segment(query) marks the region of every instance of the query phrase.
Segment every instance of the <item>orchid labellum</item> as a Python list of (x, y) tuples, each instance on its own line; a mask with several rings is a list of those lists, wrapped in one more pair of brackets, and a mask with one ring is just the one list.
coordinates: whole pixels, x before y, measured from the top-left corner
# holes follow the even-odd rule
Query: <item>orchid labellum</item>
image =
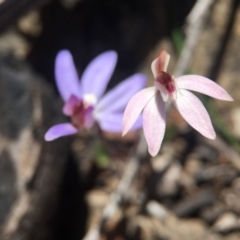
[(187, 122), (204, 136), (210, 139), (215, 139), (216, 135), (209, 116), (204, 106), (198, 98), (188, 90), (191, 90), (202, 93), (214, 98), (227, 101), (233, 101), (232, 97), (221, 87), (210, 79), (196, 75), (186, 75), (176, 78), (175, 78), (166, 72), (170, 57), (170, 56), (166, 51), (162, 51), (157, 58), (153, 61), (151, 66), (153, 74), (155, 78), (154, 86), (141, 90), (131, 98), (125, 110), (123, 118), (123, 135), (125, 135), (131, 128), (138, 118), (141, 113), (143, 113), (143, 130), (148, 146), (149, 153), (153, 156), (157, 155), (161, 145), (165, 131), (166, 121), (166, 111), (165, 102), (172, 103)]

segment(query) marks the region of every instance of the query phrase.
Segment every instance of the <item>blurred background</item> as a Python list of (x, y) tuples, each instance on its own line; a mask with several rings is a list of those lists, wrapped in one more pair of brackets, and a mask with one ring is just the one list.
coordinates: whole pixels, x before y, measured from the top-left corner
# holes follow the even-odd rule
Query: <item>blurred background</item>
[[(209, 0), (208, 7), (201, 14), (201, 9), (189, 16), (197, 2), (208, 2), (203, 0), (120, 0), (0, 0), (0, 240), (7, 240), (126, 240), (193, 240), (240, 240), (240, 93), (240, 15), (239, 0)], [(130, 183), (122, 185), (126, 168), (131, 170), (130, 159), (135, 153), (139, 138), (139, 131), (131, 133), (124, 138), (119, 134), (103, 132), (99, 135), (96, 129), (70, 137), (61, 138), (52, 142), (45, 142), (43, 136), (50, 126), (67, 120), (61, 112), (63, 104), (56, 87), (54, 75), (54, 63), (56, 55), (61, 49), (69, 49), (72, 53), (79, 76), (91, 60), (99, 54), (107, 50), (116, 50), (119, 57), (116, 69), (108, 86), (108, 90), (129, 76), (137, 72), (146, 73), (150, 86), (154, 81), (150, 68), (151, 63), (163, 48), (171, 54), (169, 70), (172, 74), (177, 72), (179, 64), (186, 63), (180, 72), (203, 75), (215, 81), (227, 90), (234, 99), (234, 102), (224, 102), (199, 95), (209, 113), (218, 136), (215, 142), (204, 138), (187, 124), (174, 108), (170, 108), (167, 117), (167, 128), (163, 144), (158, 155), (152, 159), (146, 151), (136, 163)]]

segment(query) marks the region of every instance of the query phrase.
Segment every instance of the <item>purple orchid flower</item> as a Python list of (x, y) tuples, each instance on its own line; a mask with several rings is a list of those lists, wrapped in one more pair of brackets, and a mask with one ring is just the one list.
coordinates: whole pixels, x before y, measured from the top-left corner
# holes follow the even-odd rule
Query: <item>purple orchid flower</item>
[[(124, 108), (131, 97), (137, 92), (145, 86), (147, 80), (144, 74), (135, 74), (128, 78), (113, 89), (103, 96), (103, 94), (114, 70), (117, 60), (117, 54), (113, 51), (108, 51), (101, 54), (91, 61), (83, 73), (80, 83), (71, 53), (66, 50), (62, 50), (57, 55), (55, 63), (55, 76), (58, 89), (65, 103), (63, 107), (63, 113), (71, 118), (71, 123), (66, 123), (58, 124), (50, 128), (45, 135), (45, 141), (51, 141), (62, 136), (75, 134), (84, 128), (91, 128), (96, 121), (102, 130), (113, 132), (122, 132), (122, 121)], [(136, 122), (131, 129), (132, 130), (139, 129), (142, 125), (141, 116)]]
[(123, 120), (123, 135), (127, 133), (131, 128), (142, 111), (143, 113), (143, 130), (148, 146), (149, 153), (153, 156), (157, 154), (160, 148), (165, 131), (166, 121), (166, 117), (165, 102), (172, 103), (187, 122), (204, 136), (211, 139), (215, 139), (216, 135), (209, 116), (204, 106), (198, 98), (188, 90), (196, 91), (205, 94), (214, 98), (229, 101), (233, 101), (232, 97), (221, 87), (211, 80), (201, 76), (195, 75), (186, 75), (176, 78), (167, 73), (166, 72), (170, 57), (170, 56), (166, 51), (162, 51), (158, 57), (152, 63), (152, 71), (155, 78), (155, 86), (144, 89), (139, 92), (131, 98), (125, 110)]

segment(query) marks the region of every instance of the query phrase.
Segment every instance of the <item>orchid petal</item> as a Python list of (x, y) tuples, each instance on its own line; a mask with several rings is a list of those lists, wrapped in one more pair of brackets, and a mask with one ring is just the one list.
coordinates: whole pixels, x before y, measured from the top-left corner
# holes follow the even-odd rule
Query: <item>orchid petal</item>
[[(98, 117), (98, 121), (101, 129), (106, 131), (113, 132), (121, 132), (122, 130), (122, 126), (123, 114), (121, 113), (112, 113), (106, 112), (108, 113), (103, 113)], [(140, 115), (133, 126), (131, 127), (130, 131), (133, 130), (131, 131), (138, 129), (142, 127), (142, 116)]]
[(146, 105), (143, 111), (143, 129), (144, 133), (148, 146), (148, 150), (151, 156), (156, 156), (159, 151), (164, 135), (165, 131), (166, 121), (166, 117), (165, 104), (160, 94), (159, 93), (152, 97)]
[(57, 55), (55, 62), (55, 77), (57, 86), (60, 93), (64, 101), (67, 101), (73, 93), (77, 97), (81, 98), (82, 94), (77, 72), (74, 65), (73, 59), (71, 53), (67, 50), (61, 50)]
[(63, 110), (62, 110), (65, 115), (70, 116), (72, 115), (74, 110), (77, 105), (81, 100), (74, 95), (71, 95), (70, 97), (64, 105), (63, 108)]
[(125, 135), (131, 128), (136, 121), (143, 109), (146, 105), (150, 98), (154, 96), (155, 92), (156, 92), (155, 87), (148, 87), (150, 88), (146, 88), (140, 91), (132, 97), (128, 103), (124, 112), (123, 119), (123, 134), (121, 135)]
[(117, 60), (117, 53), (113, 51), (108, 51), (99, 55), (91, 61), (83, 73), (81, 81), (84, 95), (85, 94), (93, 94), (99, 99), (104, 92), (114, 70)]
[(152, 62), (151, 67), (154, 77), (156, 78), (161, 71), (165, 71), (166, 72), (170, 59), (170, 55), (165, 51), (161, 51), (158, 57)]
[(180, 90), (181, 94), (174, 103), (175, 106), (180, 113), (187, 122), (204, 136), (210, 139), (215, 139), (216, 135), (212, 125), (211, 120), (205, 108), (201, 102), (195, 95), (190, 92), (186, 90)]
[(51, 141), (60, 137), (70, 135), (76, 134), (78, 131), (72, 124), (68, 123), (61, 123), (63, 124), (58, 124), (52, 127), (46, 132), (45, 137), (44, 137), (46, 141)]
[(186, 89), (196, 91), (205, 94), (209, 96), (217, 99), (229, 101), (233, 101), (232, 97), (226, 92), (223, 88), (213, 81), (207, 78), (197, 75), (186, 75), (179, 77), (176, 79), (178, 87), (184, 89)]
[(124, 110), (128, 102), (132, 96), (144, 87), (147, 81), (147, 79), (145, 75), (141, 74), (136, 74), (128, 78), (121, 83), (117, 85), (114, 89), (108, 92), (100, 101), (97, 105), (96, 110), (97, 111), (114, 112)]

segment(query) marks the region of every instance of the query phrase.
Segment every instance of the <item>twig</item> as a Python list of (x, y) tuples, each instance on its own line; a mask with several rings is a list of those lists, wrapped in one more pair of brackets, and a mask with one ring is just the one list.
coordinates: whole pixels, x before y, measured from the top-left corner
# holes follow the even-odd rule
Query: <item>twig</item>
[(140, 162), (142, 158), (146, 155), (147, 149), (147, 145), (144, 137), (143, 132), (141, 132), (140, 139), (136, 149), (136, 153), (130, 157), (130, 159), (125, 171), (124, 175), (123, 175), (115, 192), (112, 193), (109, 204), (104, 208), (102, 216), (101, 223), (97, 226), (90, 228), (83, 240), (95, 240), (99, 239), (101, 230), (103, 227), (106, 221), (114, 214), (118, 207), (118, 206), (122, 199), (124, 199), (126, 193), (129, 188), (136, 173)]
[(204, 139), (203, 141), (220, 152), (224, 153), (224, 154), (232, 163), (235, 168), (239, 171), (240, 171), (240, 157), (238, 153), (232, 148), (225, 143), (220, 137), (218, 137), (213, 141), (209, 139), (205, 138)]
[(137, 147), (136, 152), (130, 159), (125, 172), (120, 182), (116, 191), (112, 194), (111, 199), (112, 200), (108, 206), (104, 209), (103, 216), (103, 220), (107, 220), (115, 211), (117, 207), (120, 202), (124, 197), (126, 193), (126, 190), (129, 189), (129, 188), (136, 173), (140, 162), (142, 158), (146, 155), (147, 149), (147, 145), (142, 131), (141, 134), (139, 142)]
[(177, 77), (183, 75), (186, 71), (189, 65), (190, 59), (191, 61), (192, 54), (197, 42), (199, 36), (202, 30), (203, 26), (204, 23), (208, 14), (210, 6), (213, 4), (214, 0), (198, 0), (197, 2), (190, 13), (187, 18), (187, 26), (185, 32), (186, 34), (185, 43), (182, 50), (173, 75)]
[(222, 68), (221, 67), (223, 62), (224, 56), (227, 51), (227, 47), (230, 39), (234, 24), (236, 16), (238, 12), (238, 10), (239, 0), (232, 0), (231, 7), (229, 14), (229, 16), (225, 29), (226, 29), (221, 40), (221, 43), (218, 52), (215, 57), (215, 60), (213, 61), (213, 65), (208, 75), (209, 78), (216, 81), (220, 72)]

